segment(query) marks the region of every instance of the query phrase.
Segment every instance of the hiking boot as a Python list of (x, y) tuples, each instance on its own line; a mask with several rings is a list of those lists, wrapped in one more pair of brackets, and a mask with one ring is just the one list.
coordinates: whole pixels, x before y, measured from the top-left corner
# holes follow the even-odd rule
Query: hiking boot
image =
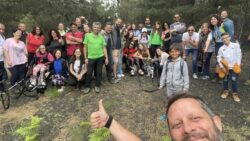
[(88, 94), (90, 92), (90, 88), (84, 88), (82, 91), (85, 93), (83, 94)]
[(115, 77), (113, 77), (109, 79), (109, 81), (111, 84), (115, 84), (119, 82), (119, 80), (114, 78)]
[(249, 86), (250, 86), (250, 78), (248, 81), (247, 79), (244, 83), (244, 85)]
[(98, 93), (100, 92), (100, 87), (96, 86), (95, 87), (95, 92)]
[(228, 97), (229, 93), (229, 91), (228, 90), (224, 90), (222, 94), (221, 93), (221, 98), (226, 99)]
[(232, 93), (233, 100), (236, 102), (240, 103), (240, 99), (237, 93)]
[(193, 75), (193, 78), (197, 80), (198, 78), (197, 74), (195, 72)]

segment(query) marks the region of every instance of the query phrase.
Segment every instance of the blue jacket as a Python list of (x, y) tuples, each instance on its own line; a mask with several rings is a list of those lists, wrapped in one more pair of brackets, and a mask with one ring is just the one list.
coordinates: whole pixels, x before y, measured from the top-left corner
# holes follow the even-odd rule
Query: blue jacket
[(231, 41), (235, 40), (234, 39), (234, 25), (233, 21), (228, 18), (226, 18), (223, 23), (225, 31), (228, 33), (229, 33), (230, 37), (231, 37)]

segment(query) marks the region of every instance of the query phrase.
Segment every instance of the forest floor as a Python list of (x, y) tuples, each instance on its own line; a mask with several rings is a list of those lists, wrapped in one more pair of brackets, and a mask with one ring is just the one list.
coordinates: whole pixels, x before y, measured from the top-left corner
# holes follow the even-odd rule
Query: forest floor
[[(167, 104), (164, 94), (165, 90), (149, 93), (142, 91), (142, 85), (139, 85), (138, 78), (137, 76), (131, 77), (127, 74), (120, 83), (113, 85), (107, 82), (105, 74), (103, 77), (102, 89), (100, 94), (96, 94), (93, 89), (90, 93), (85, 95), (81, 92), (68, 87), (63, 93), (59, 94), (52, 89), (49, 90), (37, 100), (33, 98), (22, 96), (19, 99), (11, 98), (11, 103), (10, 108), (5, 111), (0, 105), (0, 141), (21, 141), (25, 139), (17, 135), (16, 130), (23, 126), (34, 116), (42, 117), (41, 124), (37, 132), (39, 136), (37, 140), (46, 141), (87, 141), (91, 131), (83, 128), (80, 124), (83, 121), (88, 122), (89, 120), (90, 114), (98, 109), (98, 100), (103, 99), (107, 112), (109, 113), (124, 126), (137, 135), (144, 141), (162, 141), (164, 136), (168, 136), (168, 128), (166, 122), (161, 120), (160, 116), (165, 114), (165, 108)], [(250, 140), (250, 86), (244, 86), (243, 83), (248, 77), (250, 51), (244, 53), (243, 62), (243, 71), (239, 79), (239, 96), (242, 98), (240, 104), (233, 101), (234, 100), (230, 97), (224, 100), (220, 98), (220, 94), (222, 91), (222, 85), (217, 83), (212, 83), (211, 81), (195, 80), (190, 77), (190, 89), (193, 95), (202, 97), (215, 112), (221, 114), (223, 125), (223, 136), (226, 141), (245, 141)], [(141, 83), (148, 83), (150, 86), (151, 81), (142, 81)], [(114, 140), (111, 136), (108, 140)]]

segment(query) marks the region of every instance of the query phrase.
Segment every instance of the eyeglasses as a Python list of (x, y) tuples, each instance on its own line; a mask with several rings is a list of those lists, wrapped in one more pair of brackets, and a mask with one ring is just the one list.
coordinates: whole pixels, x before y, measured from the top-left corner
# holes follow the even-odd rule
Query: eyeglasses
[(148, 33), (146, 32), (141, 32), (144, 33)]
[(187, 31), (190, 31), (188, 32), (195, 31), (193, 29)]

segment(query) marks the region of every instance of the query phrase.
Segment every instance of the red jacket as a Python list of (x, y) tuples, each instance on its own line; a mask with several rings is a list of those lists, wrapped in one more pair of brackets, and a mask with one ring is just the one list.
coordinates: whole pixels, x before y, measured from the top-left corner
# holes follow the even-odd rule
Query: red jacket
[(135, 56), (133, 55), (138, 51), (134, 48), (125, 48), (124, 51), (124, 55), (131, 57)]

